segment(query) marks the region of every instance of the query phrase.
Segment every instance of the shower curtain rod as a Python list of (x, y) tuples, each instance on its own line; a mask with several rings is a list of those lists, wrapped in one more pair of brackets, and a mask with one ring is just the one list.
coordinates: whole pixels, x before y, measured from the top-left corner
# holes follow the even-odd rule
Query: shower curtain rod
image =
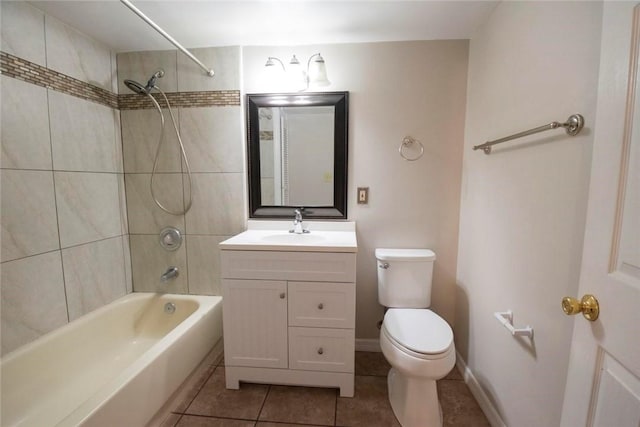
[(137, 8), (128, 0), (120, 0), (120, 1), (148, 24), (170, 42), (204, 70), (208, 76), (213, 77), (215, 73), (213, 69), (211, 69), (206, 66), (190, 52), (179, 43), (171, 36), (160, 27)]

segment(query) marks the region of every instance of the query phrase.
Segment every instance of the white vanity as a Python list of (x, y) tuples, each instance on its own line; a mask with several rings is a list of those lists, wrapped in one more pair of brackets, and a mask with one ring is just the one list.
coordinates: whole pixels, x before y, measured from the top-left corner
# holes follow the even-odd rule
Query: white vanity
[(354, 222), (304, 222), (311, 232), (307, 234), (289, 233), (291, 221), (249, 221), (248, 230), (220, 243), (222, 272), (225, 368), (227, 388), (238, 389), (240, 381), (263, 383), (329, 387), (339, 387), (341, 396), (352, 397), (354, 392), (355, 302), (355, 288), (357, 243)]

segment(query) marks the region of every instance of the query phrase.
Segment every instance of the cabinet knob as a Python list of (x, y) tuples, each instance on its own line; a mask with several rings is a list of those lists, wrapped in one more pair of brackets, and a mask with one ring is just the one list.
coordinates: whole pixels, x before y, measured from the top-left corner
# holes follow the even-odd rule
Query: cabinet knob
[(319, 303), (318, 305), (318, 309), (321, 310), (324, 308), (323, 303)]
[(285, 293), (283, 292), (284, 293), (280, 293), (279, 297), (281, 298), (279, 299), (284, 299), (285, 297)]
[(322, 355), (324, 352), (322, 347), (320, 347), (319, 349), (318, 347), (317, 353), (320, 355)]

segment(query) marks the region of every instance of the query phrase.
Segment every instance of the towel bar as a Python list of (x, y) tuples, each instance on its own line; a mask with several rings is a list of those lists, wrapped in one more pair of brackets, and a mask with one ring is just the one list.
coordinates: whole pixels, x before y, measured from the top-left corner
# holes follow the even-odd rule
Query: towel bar
[(584, 117), (579, 114), (572, 114), (565, 123), (554, 122), (541, 126), (492, 141), (488, 141), (483, 144), (474, 146), (473, 150), (482, 149), (486, 155), (491, 153), (491, 147), (497, 144), (548, 130), (559, 128), (564, 128), (569, 136), (574, 136), (578, 134), (584, 126)]

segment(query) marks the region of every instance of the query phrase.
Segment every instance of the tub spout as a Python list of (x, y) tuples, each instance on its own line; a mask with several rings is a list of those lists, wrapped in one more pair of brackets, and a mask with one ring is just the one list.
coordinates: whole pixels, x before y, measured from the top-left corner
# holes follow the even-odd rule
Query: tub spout
[(174, 279), (179, 276), (179, 271), (177, 267), (173, 266), (171, 266), (162, 274), (160, 278), (161, 282), (165, 283), (169, 281), (170, 280)]

